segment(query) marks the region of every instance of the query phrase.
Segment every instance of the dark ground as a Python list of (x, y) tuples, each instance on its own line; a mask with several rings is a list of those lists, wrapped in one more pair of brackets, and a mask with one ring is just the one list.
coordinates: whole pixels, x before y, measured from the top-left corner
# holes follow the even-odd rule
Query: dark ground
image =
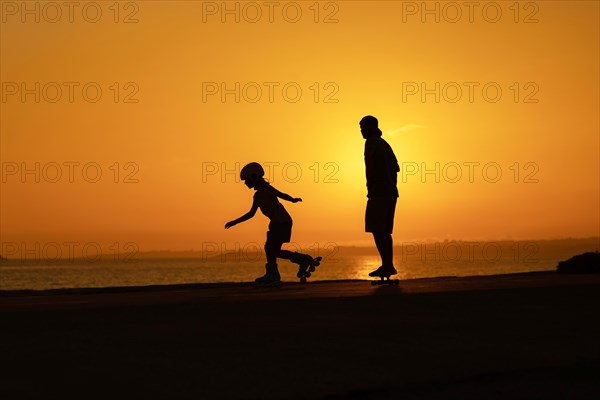
[(399, 287), (372, 287), (365, 281), (319, 282), (306, 285), (288, 284), (280, 289), (253, 289), (245, 285), (191, 285), (163, 288), (62, 291), (39, 293), (0, 293), (0, 399), (95, 399), (260, 398), (401, 399), (600, 399), (600, 277), (595, 275), (562, 275), (547, 273), (488, 277), (427, 279), (401, 282)]

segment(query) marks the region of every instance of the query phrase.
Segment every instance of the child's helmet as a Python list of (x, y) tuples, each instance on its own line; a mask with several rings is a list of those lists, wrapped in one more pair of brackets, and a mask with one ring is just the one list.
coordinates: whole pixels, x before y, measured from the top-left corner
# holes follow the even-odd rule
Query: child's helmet
[(249, 179), (252, 175), (256, 175), (259, 177), (263, 177), (264, 175), (264, 170), (260, 164), (256, 162), (251, 162), (243, 167), (240, 173), (240, 178), (243, 180)]

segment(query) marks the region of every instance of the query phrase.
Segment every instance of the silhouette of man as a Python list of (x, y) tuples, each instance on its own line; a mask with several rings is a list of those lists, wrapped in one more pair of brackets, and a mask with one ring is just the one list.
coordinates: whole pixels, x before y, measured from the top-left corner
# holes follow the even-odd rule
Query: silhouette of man
[(397, 174), (399, 170), (399, 166), (392, 148), (382, 137), (382, 132), (378, 127), (378, 121), (375, 117), (368, 115), (361, 119), (359, 124), (363, 138), (366, 139), (364, 155), (368, 196), (365, 217), (365, 231), (373, 234), (375, 243), (383, 264), (377, 269), (369, 274), (369, 276), (382, 278), (391, 276), (397, 273), (393, 265), (393, 243), (392, 234), (395, 209), (398, 196), (397, 183)]

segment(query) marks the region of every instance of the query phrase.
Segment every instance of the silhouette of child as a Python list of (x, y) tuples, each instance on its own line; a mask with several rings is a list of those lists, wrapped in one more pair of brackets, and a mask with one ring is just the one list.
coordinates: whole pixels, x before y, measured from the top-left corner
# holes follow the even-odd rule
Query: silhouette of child
[(226, 223), (225, 230), (230, 228), (253, 217), (258, 209), (270, 220), (267, 238), (264, 248), (267, 257), (266, 272), (264, 276), (257, 278), (255, 282), (262, 285), (271, 286), (279, 285), (281, 281), (277, 263), (277, 258), (287, 259), (294, 263), (299, 264), (299, 269), (297, 275), (303, 282), (310, 276), (310, 270), (314, 271), (314, 267), (319, 265), (320, 258), (314, 259), (308, 255), (281, 249), (282, 245), (290, 241), (293, 221), (290, 215), (278, 200), (280, 198), (295, 203), (303, 200), (299, 198), (294, 198), (287, 194), (280, 192), (264, 179), (264, 171), (260, 163), (252, 162), (243, 167), (240, 176), (248, 188), (253, 188), (256, 192), (253, 197), (253, 203), (249, 212), (237, 219)]

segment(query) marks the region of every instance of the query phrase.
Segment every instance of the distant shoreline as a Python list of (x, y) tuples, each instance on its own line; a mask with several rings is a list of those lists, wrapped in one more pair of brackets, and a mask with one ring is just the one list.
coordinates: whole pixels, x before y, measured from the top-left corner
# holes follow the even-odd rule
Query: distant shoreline
[[(395, 254), (402, 254), (404, 250), (411, 251), (440, 246), (457, 245), (464, 248), (468, 248), (474, 244), (484, 245), (493, 243), (497, 246), (503, 248), (513, 248), (517, 245), (536, 244), (542, 247), (552, 247), (556, 250), (565, 251), (575, 245), (574, 252), (595, 251), (600, 250), (600, 236), (580, 238), (546, 239), (512, 240), (507, 239), (499, 240), (456, 240), (434, 241), (396, 241), (394, 248)], [(141, 260), (184, 259), (210, 261), (236, 256), (249, 249), (243, 248), (216, 252), (213, 248), (205, 250), (154, 250), (124, 253), (107, 253), (95, 260), (90, 261), (84, 257), (74, 255), (69, 258), (68, 262), (79, 262), (110, 261), (117, 260), (121, 262), (136, 262)], [(334, 250), (347, 256), (373, 256), (378, 254), (375, 246), (366, 245), (362, 246), (341, 245), (331, 242), (334, 248), (321, 248), (319, 253), (326, 253)], [(55, 263), (65, 262), (62, 258), (56, 261), (46, 260), (42, 257), (34, 257), (30, 255), (21, 261), (19, 255), (9, 257), (0, 254), (0, 262), (13, 262), (20, 261), (24, 263), (35, 262), (46, 262)], [(257, 259), (261, 260), (265, 259), (262, 249), (262, 241), (257, 241), (256, 249), (258, 253)], [(308, 245), (300, 248), (314, 254), (314, 249)], [(294, 242), (286, 245), (292, 248), (298, 247), (299, 243)]]
[[(33, 289), (13, 290), (0, 290), (0, 297), (5, 296), (29, 296), (34, 295), (38, 296), (53, 295), (85, 294), (124, 293), (149, 292), (164, 292), (186, 290), (195, 290), (229, 288), (253, 288), (253, 282), (218, 282), (214, 283), (192, 283), (165, 285), (127, 286), (103, 287), (75, 288), (64, 288), (37, 290)], [(528, 277), (557, 275), (559, 274), (555, 271), (540, 271), (483, 275), (459, 276), (445, 276), (425, 278), (411, 278), (399, 281), (412, 283), (421, 282), (442, 281), (452, 279), (492, 278), (497, 277), (505, 278), (510, 277)], [(307, 286), (337, 283), (360, 282), (368, 282), (373, 279), (345, 279), (341, 280), (322, 280), (310, 282)], [(285, 285), (302, 285), (297, 282), (284, 282)]]

